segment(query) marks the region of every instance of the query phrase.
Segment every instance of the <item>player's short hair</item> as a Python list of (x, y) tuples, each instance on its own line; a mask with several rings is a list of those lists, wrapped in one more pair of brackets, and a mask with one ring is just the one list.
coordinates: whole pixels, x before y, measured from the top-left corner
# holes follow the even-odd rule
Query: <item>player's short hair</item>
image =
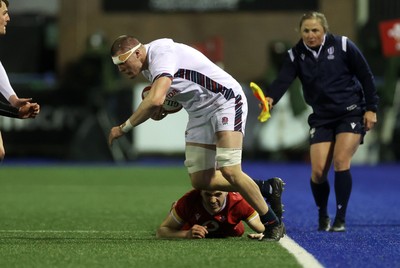
[(118, 52), (122, 53), (127, 51), (141, 43), (135, 38), (131, 36), (127, 35), (121, 35), (123, 36), (119, 36), (112, 44), (110, 52), (111, 56), (115, 56)]
[(319, 21), (325, 32), (326, 34), (329, 30), (329, 26), (326, 18), (324, 14), (319, 12), (313, 11), (311, 11), (304, 14), (303, 15), (300, 20), (299, 25), (299, 30), (300, 30), (302, 25), (305, 20), (311, 19), (315, 19)]
[(6, 5), (7, 8), (9, 5), (9, 1), (7, 0), (0, 0), (0, 6), (1, 8), (3, 1)]

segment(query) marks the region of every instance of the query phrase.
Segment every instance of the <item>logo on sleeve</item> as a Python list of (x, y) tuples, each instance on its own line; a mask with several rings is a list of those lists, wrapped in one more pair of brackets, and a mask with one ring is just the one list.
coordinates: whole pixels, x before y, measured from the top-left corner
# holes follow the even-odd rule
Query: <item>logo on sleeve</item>
[(357, 104), (353, 104), (347, 107), (346, 108), (347, 111), (351, 111), (357, 108)]
[(334, 47), (332, 46), (333, 47), (329, 47), (327, 50), (327, 51), (329, 55), (327, 57), (328, 60), (333, 60), (335, 58), (334, 55)]

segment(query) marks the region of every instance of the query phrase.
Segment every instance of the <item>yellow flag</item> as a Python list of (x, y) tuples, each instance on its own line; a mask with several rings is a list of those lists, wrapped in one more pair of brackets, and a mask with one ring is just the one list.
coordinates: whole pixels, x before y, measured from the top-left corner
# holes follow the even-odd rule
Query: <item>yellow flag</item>
[(253, 93), (257, 99), (261, 102), (262, 106), (262, 110), (259, 116), (258, 115), (258, 119), (260, 122), (264, 122), (268, 120), (271, 116), (269, 108), (269, 105), (265, 96), (262, 90), (256, 83), (252, 82), (250, 84), (250, 88), (251, 88)]

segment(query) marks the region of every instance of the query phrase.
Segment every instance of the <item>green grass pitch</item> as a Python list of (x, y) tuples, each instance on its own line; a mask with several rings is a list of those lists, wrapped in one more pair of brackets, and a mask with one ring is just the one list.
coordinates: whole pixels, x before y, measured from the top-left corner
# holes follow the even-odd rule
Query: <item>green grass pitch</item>
[(176, 167), (96, 166), (4, 166), (0, 167), (0, 267), (173, 267), (300, 267), (292, 255), (277, 243), (253, 241), (245, 237), (224, 239), (188, 240), (159, 240), (155, 238), (155, 230), (169, 211), (171, 203), (191, 188), (186, 168)]

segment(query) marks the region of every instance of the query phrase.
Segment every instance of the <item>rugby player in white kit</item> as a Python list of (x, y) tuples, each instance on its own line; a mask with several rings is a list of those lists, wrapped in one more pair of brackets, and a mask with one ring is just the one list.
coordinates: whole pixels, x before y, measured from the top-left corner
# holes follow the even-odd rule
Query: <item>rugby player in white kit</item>
[(122, 124), (111, 129), (109, 136), (109, 144), (149, 118), (161, 118), (166, 114), (162, 107), (167, 94), (171, 98), (180, 103), (190, 116), (185, 133), (185, 164), (187, 168), (194, 188), (209, 191), (216, 190), (232, 192), (239, 192), (245, 199), (258, 213), (265, 228), (263, 235), (263, 240), (279, 241), (285, 234), (285, 228), (283, 223), (275, 214), (265, 201), (256, 183), (246, 174), (242, 170), (241, 165), (243, 138), (248, 109), (245, 95), (240, 85), (234, 78), (211, 61), (199, 51), (185, 44), (177, 43), (170, 39), (159, 39), (146, 44), (141, 44), (135, 37), (125, 35), (117, 38), (111, 48), (112, 59), (120, 72), (132, 79), (142, 73), (151, 83), (151, 88), (147, 96), (140, 104), (134, 113)]

